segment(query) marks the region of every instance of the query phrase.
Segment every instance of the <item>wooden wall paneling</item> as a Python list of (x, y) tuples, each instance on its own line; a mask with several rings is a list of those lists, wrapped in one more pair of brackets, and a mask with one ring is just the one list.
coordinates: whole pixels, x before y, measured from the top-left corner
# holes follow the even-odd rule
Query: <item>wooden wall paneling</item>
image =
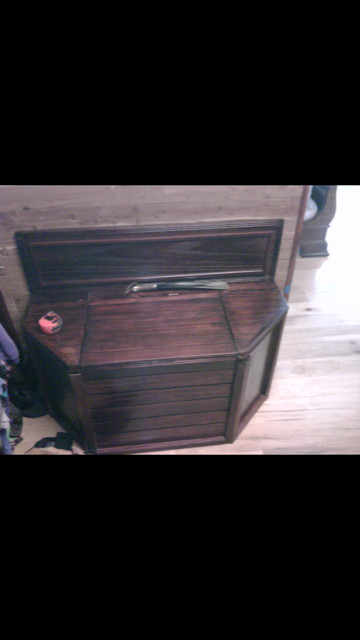
[(1, 196), (1, 211), (5, 212), (14, 211), (31, 211), (48, 210), (57, 206), (63, 208), (74, 207), (78, 209), (83, 207), (124, 205), (174, 203), (183, 203), (188, 208), (196, 203), (203, 203), (218, 200), (226, 207), (232, 202), (236, 205), (249, 202), (252, 207), (258, 203), (265, 208), (275, 200), (288, 202), (292, 199), (298, 200), (302, 190), (302, 186), (280, 185), (169, 185), (162, 186), (150, 185), (111, 186), (97, 185), (86, 186), (76, 185), (35, 186), (0, 186)]
[(287, 274), (286, 283), (284, 289), (284, 294), (287, 300), (289, 298), (290, 292), (295, 266), (299, 243), (300, 242), (303, 226), (305, 213), (308, 201), (310, 194), (310, 185), (304, 186), (301, 198), (299, 210), (299, 213), (296, 219), (296, 226), (291, 249), (289, 256), (289, 265)]

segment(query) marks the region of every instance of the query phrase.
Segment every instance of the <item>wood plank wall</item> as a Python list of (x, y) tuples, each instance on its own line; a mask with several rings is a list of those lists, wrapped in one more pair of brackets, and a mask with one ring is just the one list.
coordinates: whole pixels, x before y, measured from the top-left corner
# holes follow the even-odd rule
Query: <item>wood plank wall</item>
[(233, 186), (221, 185), (112, 186), (0, 186), (0, 287), (14, 323), (18, 330), (29, 296), (16, 248), (13, 234), (18, 230), (72, 228), (170, 223), (182, 223), (199, 221), (243, 220), (283, 218), (285, 223), (276, 276), (276, 280), (281, 290), (285, 288), (293, 251), (299, 232), (299, 219), (306, 190), (304, 185), (237, 185)]

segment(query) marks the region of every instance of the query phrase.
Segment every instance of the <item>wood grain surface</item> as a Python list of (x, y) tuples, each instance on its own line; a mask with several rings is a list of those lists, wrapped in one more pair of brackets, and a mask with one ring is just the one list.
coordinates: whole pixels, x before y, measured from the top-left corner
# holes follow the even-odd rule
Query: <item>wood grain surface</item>
[(218, 292), (171, 295), (163, 296), (156, 293), (140, 297), (136, 294), (130, 298), (120, 299), (117, 304), (102, 306), (90, 305), (88, 311), (87, 326), (81, 363), (84, 366), (139, 361), (219, 355), (235, 355), (236, 349), (229, 331)]
[(92, 228), (112, 226), (199, 222), (204, 221), (227, 221), (284, 218), (284, 229), (276, 275), (276, 281), (282, 291), (285, 287), (304, 188), (302, 185), (178, 185), (152, 186), (147, 185), (103, 186), (60, 185), (54, 186), (0, 186), (0, 286), (16, 329), (20, 330), (20, 322), (29, 298), (29, 292), (21, 267), (13, 234), (19, 230), (38, 230), (64, 228)]
[[(273, 279), (279, 251), (283, 221), (277, 219), (266, 222), (216, 223), (168, 226), (99, 230), (22, 231), (16, 234), (19, 252), (32, 295), (23, 323), (24, 334), (40, 371), (43, 393), (47, 398), (50, 414), (66, 428), (72, 433), (83, 426), (80, 444), (101, 454), (124, 453), (130, 445), (135, 450), (183, 447), (221, 437), (221, 441), (232, 442), (267, 396), (276, 359), (282, 326), (288, 305)], [(126, 285), (134, 277), (141, 282), (145, 277), (143, 270), (153, 280), (159, 280), (159, 273), (170, 280), (191, 275), (208, 280), (221, 275), (227, 276), (227, 290), (185, 290), (147, 291), (126, 293)], [(48, 336), (39, 331), (38, 318), (50, 307), (63, 317), (61, 332)], [(135, 378), (144, 379), (144, 368), (151, 366), (143, 386)], [(117, 282), (114, 292), (113, 279), (117, 271), (123, 288)], [(163, 379), (164, 366), (169, 368), (166, 386)], [(189, 368), (189, 380), (184, 380), (184, 365)], [(232, 359), (232, 378), (227, 364)], [(83, 288), (86, 283), (90, 289), (84, 295)], [(95, 369), (98, 378), (90, 379)], [(176, 387), (169, 384), (175, 376)], [(116, 376), (107, 376), (109, 368)], [(220, 378), (223, 367), (225, 380)]]
[(37, 293), (55, 288), (84, 287), (147, 281), (147, 280), (196, 279), (204, 277), (225, 278), (264, 276), (274, 277), (282, 235), (283, 219), (260, 222), (256, 221), (237, 223), (194, 223), (187, 225), (163, 225), (119, 228), (115, 227), (103, 229), (63, 229), (40, 231), (17, 231), (15, 237), (22, 264), (30, 290)]
[(163, 452), (164, 455), (360, 455), (360, 300), (358, 284), (360, 261), (358, 246), (360, 223), (358, 212), (360, 204), (360, 186), (338, 186), (337, 213), (327, 234), (330, 256), (326, 258), (297, 258), (294, 274), (290, 303), (270, 395), (234, 444)]
[(61, 300), (56, 302), (56, 311), (61, 317), (63, 321), (63, 325), (60, 332), (52, 335), (47, 335), (41, 332), (37, 321), (50, 310), (51, 301), (34, 303), (28, 307), (24, 317), (24, 323), (29, 334), (47, 350), (55, 355), (63, 362), (70, 367), (78, 367), (80, 363), (81, 350), (85, 326), (86, 310), (87, 304), (85, 300), (79, 301), (68, 302)]
[[(330, 254), (328, 258), (297, 258), (288, 313), (270, 395), (234, 443), (155, 452), (148, 455), (360, 455), (360, 301), (358, 283), (360, 268), (360, 255), (358, 249), (358, 240), (360, 232), (360, 186), (339, 186), (337, 212), (327, 235)], [(54, 435), (62, 428), (49, 416), (37, 419), (24, 418), (23, 441), (15, 449), (16, 455), (21, 455), (41, 437)], [(221, 424), (226, 416), (216, 411), (215, 418)], [(122, 379), (113, 377), (109, 371), (109, 381)], [(96, 377), (94, 373), (91, 382), (96, 384)], [(197, 413), (198, 423), (202, 415)]]

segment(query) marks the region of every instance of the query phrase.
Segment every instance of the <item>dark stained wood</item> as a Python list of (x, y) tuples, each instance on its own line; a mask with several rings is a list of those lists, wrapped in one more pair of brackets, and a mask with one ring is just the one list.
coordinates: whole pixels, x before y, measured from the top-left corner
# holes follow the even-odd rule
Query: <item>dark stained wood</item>
[(235, 364), (235, 357), (230, 357), (226, 358), (215, 356), (211, 359), (202, 359), (190, 360), (183, 358), (178, 360), (173, 358), (171, 362), (162, 362), (155, 361), (144, 364), (140, 363), (121, 364), (101, 366), (90, 366), (82, 369), (84, 381), (102, 380), (107, 381), (113, 380), (119, 378), (128, 378), (140, 376), (148, 376), (150, 382), (155, 375), (169, 376), (172, 374), (182, 373), (201, 372), (201, 376), (210, 372), (228, 369), (234, 370)]
[(83, 431), (81, 435), (81, 443), (84, 448), (95, 452), (97, 447), (94, 430), (88, 405), (86, 392), (84, 388), (83, 379), (81, 374), (71, 374), (69, 377), (72, 388), (79, 422), (83, 426)]
[(227, 432), (227, 438), (231, 443), (236, 439), (254, 413), (265, 400), (268, 394), (277, 356), (284, 319), (282, 319), (260, 340), (256, 340), (256, 345), (249, 349), (247, 357), (240, 357), (237, 362), (235, 373), (234, 386), (228, 419)]
[(168, 428), (164, 430), (154, 428), (150, 431), (127, 432), (109, 436), (107, 435), (97, 435), (96, 442), (99, 447), (127, 444), (142, 444), (148, 442), (157, 442), (173, 440), (178, 441), (181, 439), (207, 437), (219, 435), (224, 435), (224, 424), (214, 424), (201, 425), (197, 424), (188, 427), (174, 428)]
[(262, 380), (261, 394), (266, 398), (269, 396), (272, 380), (274, 373), (280, 347), (282, 335), (284, 329), (286, 318), (286, 313), (279, 323), (275, 326), (271, 332), (270, 343), (264, 369), (264, 374)]
[(257, 345), (249, 351), (249, 355), (245, 358), (239, 358), (236, 369), (234, 387), (228, 421), (227, 436), (228, 441), (233, 442), (239, 435), (268, 396), (279, 350), (281, 337), (285, 322), (286, 314), (281, 319)]
[[(55, 355), (65, 364), (74, 369), (79, 367), (83, 337), (84, 333), (87, 308), (87, 304), (85, 300), (72, 301), (63, 301), (61, 295), (56, 301), (54, 310), (52, 307), (54, 300), (49, 299), (49, 302), (32, 302), (28, 307), (25, 314), (23, 325), (26, 332), (51, 353)], [(63, 318), (63, 325), (61, 331), (53, 335), (48, 335), (41, 332), (37, 321), (50, 310), (56, 311)]]
[[(91, 409), (102, 408), (109, 408), (118, 406), (139, 405), (143, 405), (168, 402), (169, 396), (169, 389), (158, 389), (149, 391), (128, 391), (124, 393), (102, 393), (89, 395), (88, 400), (88, 404)], [(176, 402), (199, 399), (210, 399), (215, 398), (230, 397), (231, 389), (231, 385), (218, 384), (213, 385), (199, 385), (175, 388), (171, 390), (171, 399)]]
[(301, 199), (299, 212), (294, 233), (290, 257), (284, 290), (284, 296), (287, 301), (290, 295), (291, 287), (295, 265), (303, 228), (306, 209), (311, 187), (307, 184), (304, 188)]
[(108, 434), (108, 435), (130, 431), (142, 431), (154, 429), (155, 423), (157, 429), (167, 429), (171, 427), (183, 427), (196, 425), (219, 424), (225, 425), (227, 416), (227, 411), (221, 411), (203, 412), (174, 414), (156, 417), (156, 421), (152, 418), (146, 418), (130, 419), (123, 422), (115, 421), (101, 422), (93, 423), (93, 428), (96, 434)]
[(233, 442), (238, 434), (240, 422), (240, 416), (243, 404), (242, 399), (244, 395), (244, 392), (249, 371), (249, 357), (246, 358), (240, 357), (237, 360), (236, 365), (231, 399), (227, 418), (226, 435), (227, 442)]
[(278, 323), (279, 319), (286, 313), (288, 307), (284, 298), (275, 284), (271, 281), (260, 283), (247, 283), (232, 285), (231, 290), (221, 293), (222, 299), (233, 337), (236, 343), (237, 350), (239, 354), (246, 355), (250, 349), (255, 347), (258, 341), (262, 338), (265, 326), (267, 330), (272, 326)]
[(195, 437), (190, 435), (186, 438), (184, 437), (171, 440), (155, 440), (144, 443), (145, 442), (130, 444), (112, 445), (108, 443), (107, 446), (98, 446), (97, 451), (100, 455), (129, 454), (136, 453), (136, 454), (169, 449), (171, 444), (171, 449), (217, 445), (226, 443), (226, 439), (224, 435), (212, 436), (207, 436)]
[(202, 371), (200, 382), (199, 371), (192, 371), (184, 373), (156, 375), (138, 376), (127, 377), (85, 381), (85, 388), (88, 395), (120, 393), (129, 391), (134, 392), (148, 390), (158, 390), (171, 389), (173, 394), (176, 388), (188, 386), (195, 388), (202, 384), (214, 386), (223, 385), (227, 383), (231, 383), (233, 379), (233, 369), (222, 369), (217, 371)]
[(88, 230), (89, 229), (17, 232), (15, 236), (19, 253), (28, 282), (30, 291), (69, 286), (90, 286), (153, 280), (172, 280), (180, 278), (221, 277), (227, 278), (274, 275), (283, 227), (282, 219), (258, 223), (194, 224), (186, 227), (174, 225), (166, 227), (143, 227)]
[(47, 185), (19, 186), (0, 186), (0, 254), (1, 288), (16, 329), (22, 342), (23, 337), (19, 326), (29, 299), (29, 291), (22, 272), (14, 237), (15, 231), (73, 228), (96, 228), (143, 225), (167, 225), (180, 222), (185, 225), (207, 221), (232, 221), (284, 219), (284, 228), (276, 273), (276, 282), (282, 292), (289, 267), (290, 256), (302, 192), (305, 187), (301, 185), (107, 185)]
[(83, 400), (74, 390), (78, 385), (80, 376), (75, 377), (69, 374), (69, 368), (55, 355), (48, 349), (39, 344), (40, 343), (28, 333), (26, 334), (28, 351), (35, 368), (44, 396), (47, 402), (49, 413), (62, 426), (73, 435), (74, 438), (83, 446), (90, 449), (85, 434), (87, 430), (87, 426), (83, 420)]
[(119, 420), (124, 421), (140, 418), (158, 417), (170, 415), (176, 415), (180, 413), (198, 413), (223, 411), (227, 410), (229, 403), (229, 396), (224, 397), (189, 401), (165, 402), (159, 404), (131, 405), (121, 405), (111, 408), (92, 409), (91, 412), (94, 423), (99, 422)]
[(257, 345), (251, 352), (248, 358), (247, 363), (248, 370), (241, 399), (241, 405), (240, 420), (249, 410), (255, 401), (257, 401), (260, 396), (264, 396), (263, 389), (263, 378), (266, 371), (265, 367), (269, 351), (271, 337), (271, 333), (268, 333)]
[(236, 354), (236, 348), (229, 332), (226, 319), (218, 292), (198, 292), (161, 295), (155, 292), (151, 295), (143, 296), (136, 294), (124, 299), (119, 299), (117, 304), (107, 305), (89, 305), (87, 326), (81, 363), (84, 366), (94, 364), (116, 363), (157, 359), (172, 359), (176, 357), (201, 357), (214, 354)]
[[(23, 322), (24, 333), (43, 371), (43, 388), (50, 400), (52, 413), (66, 427), (73, 419), (75, 432), (85, 449), (102, 453), (128, 453), (233, 441), (268, 394), (287, 308), (286, 301), (273, 281), (281, 236), (282, 221), (276, 220), (271, 223), (178, 226), (167, 228), (89, 230), (82, 236), (71, 231), (19, 234), (18, 240), (23, 252), (22, 259), (33, 294)], [(229, 284), (229, 291), (167, 291), (124, 294), (125, 284), (132, 278), (139, 280), (173, 279), (180, 276), (210, 278), (221, 275)], [(63, 330), (49, 337), (41, 333), (37, 324), (39, 317), (51, 309), (58, 312), (64, 320)]]

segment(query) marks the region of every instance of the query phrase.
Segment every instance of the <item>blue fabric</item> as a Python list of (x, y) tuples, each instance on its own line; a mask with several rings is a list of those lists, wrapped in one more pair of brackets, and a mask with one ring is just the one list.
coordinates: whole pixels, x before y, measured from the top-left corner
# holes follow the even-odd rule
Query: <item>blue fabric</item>
[(7, 429), (0, 428), (0, 436), (2, 448), (5, 455), (11, 455), (13, 454), (13, 450), (7, 435)]
[[(1, 323), (0, 324), (0, 360), (3, 360), (7, 362), (18, 364), (20, 360), (19, 352), (14, 342), (10, 337)], [(10, 414), (10, 410), (7, 381), (0, 377), (0, 402), (8, 417)], [(0, 428), (0, 442), (4, 455), (13, 455), (13, 450), (9, 438), (9, 429)]]
[(5, 329), (0, 322), (0, 359), (9, 360), (14, 363), (18, 364), (20, 360), (19, 352), (14, 342), (10, 337)]

